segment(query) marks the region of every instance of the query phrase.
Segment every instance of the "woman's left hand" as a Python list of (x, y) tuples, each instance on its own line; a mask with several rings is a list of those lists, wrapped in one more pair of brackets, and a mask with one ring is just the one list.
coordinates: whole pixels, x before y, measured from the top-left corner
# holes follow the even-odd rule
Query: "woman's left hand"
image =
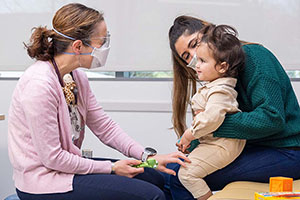
[(177, 163), (183, 166), (184, 167), (186, 167), (185, 163), (181, 160), (180, 159), (180, 158), (187, 162), (192, 162), (181, 152), (173, 152), (173, 153), (162, 155), (149, 156), (149, 158), (153, 158), (157, 160), (158, 161), (158, 165), (157, 168), (159, 171), (167, 173), (175, 176), (176, 174), (176, 172), (170, 169), (166, 168), (166, 165), (169, 163)]

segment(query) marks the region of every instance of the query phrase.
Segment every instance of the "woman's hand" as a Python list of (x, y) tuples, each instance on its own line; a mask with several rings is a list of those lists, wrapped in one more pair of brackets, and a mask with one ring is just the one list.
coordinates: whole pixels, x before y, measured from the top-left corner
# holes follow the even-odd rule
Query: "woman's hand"
[(183, 153), (179, 152), (173, 152), (173, 153), (162, 155), (149, 156), (149, 158), (153, 158), (157, 160), (158, 161), (158, 165), (157, 168), (159, 171), (167, 173), (175, 176), (176, 174), (176, 172), (170, 169), (166, 168), (166, 165), (169, 163), (177, 163), (183, 166), (184, 167), (186, 167), (185, 163), (181, 160), (179, 158), (183, 159), (185, 161), (190, 163), (191, 162)]
[(137, 165), (141, 163), (141, 161), (137, 160), (122, 160), (115, 162), (113, 169), (115, 173), (116, 174), (121, 176), (125, 176), (131, 178), (139, 174), (144, 172), (144, 168), (136, 168), (131, 166), (133, 165)]

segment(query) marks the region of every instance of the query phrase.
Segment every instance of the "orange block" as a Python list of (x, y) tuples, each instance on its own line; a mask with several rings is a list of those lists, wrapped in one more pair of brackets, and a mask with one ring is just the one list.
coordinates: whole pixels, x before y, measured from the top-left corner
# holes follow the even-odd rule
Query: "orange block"
[(293, 180), (292, 178), (282, 177), (270, 177), (270, 192), (292, 192), (293, 190)]

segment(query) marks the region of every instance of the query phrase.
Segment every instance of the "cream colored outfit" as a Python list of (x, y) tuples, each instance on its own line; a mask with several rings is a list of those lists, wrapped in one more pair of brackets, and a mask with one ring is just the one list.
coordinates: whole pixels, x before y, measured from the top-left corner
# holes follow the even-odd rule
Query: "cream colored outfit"
[(202, 111), (195, 116), (191, 129), (193, 136), (199, 139), (200, 144), (190, 153), (189, 158), (192, 162), (187, 164), (187, 168), (181, 167), (179, 171), (179, 179), (184, 186), (193, 194), (194, 198), (200, 197), (207, 193), (210, 190), (203, 178), (208, 175), (226, 166), (236, 159), (242, 151), (245, 145), (246, 141), (237, 139), (213, 137), (213, 132), (223, 123), (226, 113), (232, 113), (239, 112), (237, 99), (237, 93), (234, 88), (237, 81), (235, 78), (225, 77), (227, 78), (220, 78), (214, 81), (210, 82), (199, 88), (197, 93), (192, 97), (192, 109), (195, 111)]

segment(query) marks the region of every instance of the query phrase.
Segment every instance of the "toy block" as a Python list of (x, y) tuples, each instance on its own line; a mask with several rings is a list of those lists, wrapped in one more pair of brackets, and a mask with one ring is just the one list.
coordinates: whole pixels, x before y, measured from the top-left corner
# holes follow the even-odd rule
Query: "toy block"
[(293, 180), (292, 178), (282, 177), (270, 177), (270, 192), (292, 192), (293, 190)]

